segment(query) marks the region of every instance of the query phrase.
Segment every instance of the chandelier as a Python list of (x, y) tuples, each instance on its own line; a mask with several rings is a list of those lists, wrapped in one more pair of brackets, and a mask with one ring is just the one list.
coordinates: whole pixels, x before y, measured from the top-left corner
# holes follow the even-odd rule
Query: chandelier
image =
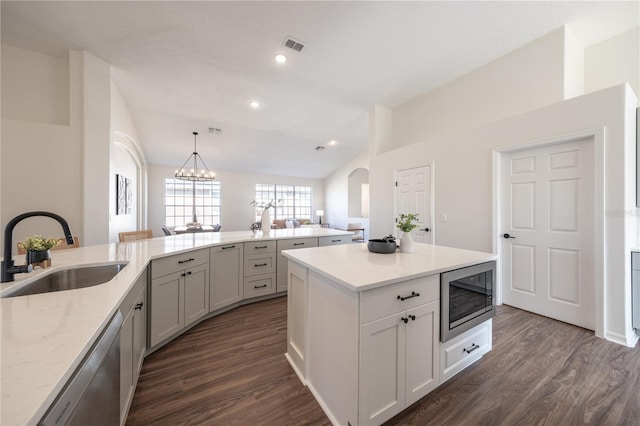
[[(193, 131), (194, 139), (194, 150), (193, 152), (179, 169), (175, 171), (175, 178), (177, 179), (194, 182), (199, 181), (211, 181), (215, 180), (215, 173), (209, 170), (208, 168), (197, 151), (196, 144), (196, 139), (198, 132)], [(192, 160), (192, 168), (188, 169), (188, 165)]]

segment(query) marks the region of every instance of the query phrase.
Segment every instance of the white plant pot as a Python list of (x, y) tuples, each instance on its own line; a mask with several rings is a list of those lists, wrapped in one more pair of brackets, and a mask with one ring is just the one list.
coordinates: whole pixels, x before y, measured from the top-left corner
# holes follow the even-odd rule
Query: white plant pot
[(268, 235), (270, 234), (272, 222), (269, 210), (268, 208), (263, 210), (261, 217), (261, 222), (263, 235)]
[(399, 248), (400, 252), (405, 253), (409, 253), (413, 252), (414, 247), (414, 243), (410, 232), (403, 232), (400, 239), (400, 246)]

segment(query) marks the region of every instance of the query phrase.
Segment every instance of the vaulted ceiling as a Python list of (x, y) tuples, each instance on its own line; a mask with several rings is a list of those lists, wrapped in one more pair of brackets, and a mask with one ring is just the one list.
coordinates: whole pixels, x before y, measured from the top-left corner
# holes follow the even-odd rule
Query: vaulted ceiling
[[(373, 104), (393, 107), (468, 72), (567, 23), (585, 47), (639, 25), (639, 2), (516, 1), (512, 2), (361, 2), (313, 2), (123, 1), (14, 1), (2, 1), (2, 43), (65, 57), (69, 49), (85, 50), (113, 65), (113, 78), (130, 107), (148, 163), (179, 166), (192, 149), (192, 131), (199, 131), (198, 149), (211, 169), (322, 178), (367, 148), (368, 112)], [(282, 45), (288, 36), (306, 44), (300, 53)], [(283, 64), (275, 63), (274, 56), (283, 52), (289, 60)], [(219, 135), (206, 132), (209, 127), (223, 129)], [(256, 99), (261, 106), (254, 110), (248, 103)], [(315, 151), (319, 144), (327, 149)]]

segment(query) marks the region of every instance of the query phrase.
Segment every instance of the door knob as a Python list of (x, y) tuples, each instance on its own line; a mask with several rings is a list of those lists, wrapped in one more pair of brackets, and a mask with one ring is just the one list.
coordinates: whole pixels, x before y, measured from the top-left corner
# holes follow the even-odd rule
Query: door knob
[(516, 237), (509, 235), (511, 234), (506, 233), (502, 235), (504, 236), (503, 237), (506, 239), (515, 239)]
[(426, 227), (423, 229), (423, 231), (428, 232), (430, 231), (430, 228)]

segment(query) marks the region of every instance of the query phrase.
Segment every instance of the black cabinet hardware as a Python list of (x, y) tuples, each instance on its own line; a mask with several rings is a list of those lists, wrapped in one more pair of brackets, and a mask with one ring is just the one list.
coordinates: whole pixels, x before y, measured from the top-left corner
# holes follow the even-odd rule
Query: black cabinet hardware
[(228, 246), (222, 247), (222, 250), (235, 248), (237, 246), (233, 245), (232, 246)]
[(255, 289), (263, 288), (266, 288), (267, 286), (267, 284), (262, 284), (264, 285), (254, 286)]
[(188, 270), (187, 275), (192, 275), (192, 273), (193, 272), (189, 271)]
[(469, 348), (463, 348), (463, 351), (469, 354), (470, 353), (480, 348), (479, 346), (474, 343), (473, 343), (471, 347)]
[(416, 319), (416, 316), (414, 315), (409, 315), (409, 318), (413, 321), (417, 320)]
[(295, 243), (292, 245), (297, 246), (303, 245), (306, 243)]
[(267, 248), (266, 244), (265, 246), (254, 246), (254, 249), (265, 249)]
[(342, 240), (338, 239), (337, 240), (333, 240), (331, 241), (332, 243), (339, 242)]
[(405, 317), (402, 317), (401, 320), (402, 321), (406, 324), (407, 322), (408, 324), (409, 319)]
[(184, 277), (186, 276), (186, 273), (182, 273), (181, 276)]
[(415, 297), (419, 297), (420, 295), (420, 294), (413, 291), (412, 291), (410, 296), (403, 296), (405, 297), (398, 295), (397, 298), (398, 300), (402, 301)]
[(258, 267), (267, 266), (267, 263), (262, 263), (264, 264), (254, 264), (254, 267)]
[(190, 262), (196, 260), (193, 258), (188, 258), (190, 259), (178, 261), (179, 264), (182, 264)]
[(134, 307), (135, 310), (141, 310), (143, 306), (143, 302), (139, 302), (141, 303), (136, 304)]

